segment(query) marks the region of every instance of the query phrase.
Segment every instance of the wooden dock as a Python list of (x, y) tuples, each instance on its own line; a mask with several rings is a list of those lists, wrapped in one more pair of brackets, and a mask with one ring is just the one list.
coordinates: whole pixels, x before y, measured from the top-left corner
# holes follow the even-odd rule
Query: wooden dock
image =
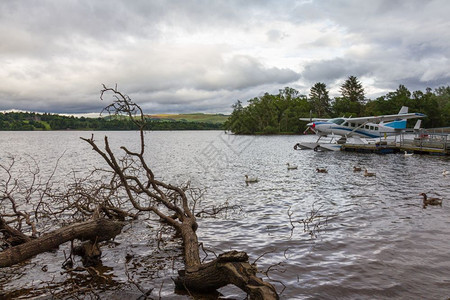
[(410, 153), (436, 155), (450, 155), (450, 142), (449, 135), (432, 133), (433, 134), (424, 134), (418, 135), (412, 139), (408, 139), (403, 135), (399, 135), (399, 141), (384, 141), (380, 139), (379, 141), (365, 144), (356, 144), (346, 143), (341, 145), (341, 151), (384, 154), (395, 153), (403, 153), (406, 151)]

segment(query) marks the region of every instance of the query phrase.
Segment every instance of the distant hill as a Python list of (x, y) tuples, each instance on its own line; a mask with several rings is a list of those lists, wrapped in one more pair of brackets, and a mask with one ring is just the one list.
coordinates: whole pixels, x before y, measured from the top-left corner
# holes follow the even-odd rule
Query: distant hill
[(229, 115), (219, 114), (215, 114), (193, 113), (188, 114), (158, 114), (146, 115), (146, 117), (152, 119), (150, 120), (171, 121), (199, 122), (203, 123), (222, 124), (228, 119)]
[[(68, 116), (46, 113), (42, 114), (31, 112), (23, 112), (12, 111), (0, 113), (0, 131), (13, 131), (20, 130), (24, 131), (45, 130), (137, 130), (136, 126), (127, 116), (119, 116), (109, 115), (104, 117), (92, 118)], [(224, 122), (227, 120), (228, 116), (217, 114), (198, 114), (156, 115), (146, 115), (146, 130), (222, 130)]]

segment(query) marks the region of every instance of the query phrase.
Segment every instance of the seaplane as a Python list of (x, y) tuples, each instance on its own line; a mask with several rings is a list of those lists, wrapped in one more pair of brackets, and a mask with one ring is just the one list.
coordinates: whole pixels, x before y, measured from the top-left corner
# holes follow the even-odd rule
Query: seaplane
[[(309, 121), (306, 131), (311, 130), (318, 136), (317, 142), (307, 142), (297, 143), (293, 149), (312, 149), (316, 151), (330, 150), (335, 151), (340, 150), (341, 145), (346, 142), (348, 138), (353, 138), (358, 143), (368, 143), (363, 140), (379, 138), (401, 134), (406, 131), (407, 120), (426, 117), (426, 115), (421, 113), (408, 113), (408, 107), (404, 106), (400, 109), (399, 114), (361, 117), (344, 117), (329, 119), (305, 118), (298, 118), (302, 121)], [(419, 119), (414, 127), (414, 131), (419, 130), (421, 123)], [(321, 143), (320, 140), (324, 137), (331, 137), (331, 140)]]

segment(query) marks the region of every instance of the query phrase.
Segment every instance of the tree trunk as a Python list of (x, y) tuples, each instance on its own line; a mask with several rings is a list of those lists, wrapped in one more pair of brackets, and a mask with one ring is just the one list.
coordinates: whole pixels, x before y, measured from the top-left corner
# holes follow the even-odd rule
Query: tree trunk
[(108, 240), (120, 233), (123, 226), (122, 222), (108, 220), (106, 219), (97, 219), (79, 223), (64, 227), (32, 240), (26, 242), (20, 245), (9, 248), (2, 252), (0, 252), (0, 267), (8, 267), (23, 261), (41, 253), (49, 251), (56, 248), (61, 244), (75, 239), (84, 240), (89, 240), (98, 242)]
[(269, 283), (265, 282), (256, 276), (257, 271), (255, 267), (248, 263), (248, 256), (245, 252), (231, 251), (222, 254), (215, 260), (197, 267), (179, 271), (179, 276), (174, 280), (177, 288), (201, 292), (211, 292), (229, 284), (232, 284), (240, 288), (250, 296), (250, 299), (263, 299), (267, 300), (272, 299), (279, 299), (275, 288)]
[(6, 238), (6, 243), (7, 241), (10, 245), (14, 246), (27, 242), (31, 240), (31, 238), (24, 234), (20, 231), (13, 228), (8, 225), (7, 224), (5, 220), (0, 215), (0, 231), (4, 234)]
[(195, 268), (201, 264), (198, 242), (198, 238), (194, 229), (193, 224), (195, 224), (195, 218), (191, 219), (192, 218), (187, 218), (180, 227), (182, 240), (184, 245), (183, 245), (185, 265), (186, 268)]
[(185, 270), (180, 270), (178, 278), (174, 279), (177, 288), (201, 292), (211, 292), (229, 284), (233, 284), (247, 293), (251, 299), (262, 299), (266, 300), (279, 299), (278, 295), (274, 287), (256, 276), (257, 268), (248, 263), (248, 255), (244, 252), (232, 251), (221, 254), (217, 259), (205, 264), (201, 264), (199, 253), (198, 239), (195, 231), (196, 227), (195, 218), (185, 218), (180, 228), (184, 246)]

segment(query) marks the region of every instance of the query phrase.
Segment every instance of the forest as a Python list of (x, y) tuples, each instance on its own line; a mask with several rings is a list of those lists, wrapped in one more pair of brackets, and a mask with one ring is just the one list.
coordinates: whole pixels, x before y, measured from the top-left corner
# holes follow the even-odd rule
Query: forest
[[(25, 131), (48, 130), (93, 130), (97, 131), (106, 130), (136, 130), (136, 126), (129, 118), (110, 116), (95, 118), (77, 117), (46, 113), (42, 114), (31, 112), (9, 112), (7, 113), (0, 113), (0, 131)], [(179, 120), (162, 120), (150, 118), (146, 118), (146, 130), (215, 130), (222, 129), (222, 123), (202, 122)]]
[(233, 112), (225, 124), (225, 129), (237, 134), (298, 134), (304, 132), (307, 123), (298, 121), (299, 117), (306, 117), (329, 118), (346, 116), (350, 117), (392, 114), (397, 114), (402, 105), (409, 107), (409, 112), (419, 112), (427, 115), (422, 122), (422, 127), (431, 128), (446, 127), (450, 126), (450, 86), (437, 88), (433, 91), (430, 87), (425, 92), (419, 91), (410, 92), (404, 85), (400, 85), (396, 90), (373, 100), (366, 98), (363, 86), (356, 76), (349, 76), (340, 88), (340, 96), (331, 99), (325, 83), (317, 82), (310, 90), (309, 95), (304, 95), (292, 88), (288, 87), (279, 90), (278, 94), (274, 95), (266, 93), (262, 96), (248, 100), (246, 106), (239, 100), (232, 106)]

